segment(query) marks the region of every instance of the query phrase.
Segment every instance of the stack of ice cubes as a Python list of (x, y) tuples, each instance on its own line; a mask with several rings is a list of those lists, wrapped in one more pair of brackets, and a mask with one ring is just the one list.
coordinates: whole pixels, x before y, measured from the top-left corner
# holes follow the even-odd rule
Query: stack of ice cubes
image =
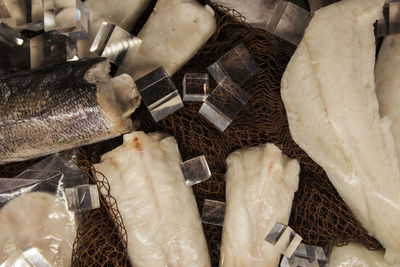
[(301, 236), (297, 234), (294, 230), (285, 224), (280, 222), (276, 222), (272, 227), (265, 238), (265, 241), (273, 245), (280, 253), (289, 258), (291, 258), (300, 244), (302, 240)]
[[(137, 51), (141, 44), (141, 40), (115, 25), (104, 22), (97, 33), (91, 33), (96, 35), (91, 37), (90, 11), (81, 0), (0, 0), (0, 47), (2, 54), (0, 62), (0, 75), (3, 76), (7, 73), (46, 66), (79, 59), (77, 41), (87, 39), (94, 40), (90, 50), (98, 56), (105, 57), (117, 65), (121, 65), (128, 50)], [(38, 31), (45, 31), (40, 34), (30, 33), (34, 37), (30, 39), (20, 34), (21, 30)]]
[(247, 49), (242, 42), (220, 58), (214, 63), (207, 68), (213, 78), (218, 84), (208, 96), (198, 112), (203, 116), (221, 131), (224, 131), (230, 124), (248, 101), (250, 97), (248, 93), (241, 88), (247, 81), (259, 72), (259, 68)]

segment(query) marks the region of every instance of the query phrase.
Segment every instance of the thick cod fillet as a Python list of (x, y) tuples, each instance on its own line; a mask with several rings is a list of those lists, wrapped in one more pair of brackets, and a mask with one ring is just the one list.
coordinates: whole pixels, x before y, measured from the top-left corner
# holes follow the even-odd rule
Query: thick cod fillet
[(329, 267), (386, 267), (390, 266), (384, 260), (384, 250), (374, 251), (370, 251), (360, 244), (352, 242), (351, 241), (348, 245), (340, 247), (333, 247), (329, 259)]
[(132, 30), (134, 25), (137, 20), (145, 10), (150, 2), (150, 0), (86, 0), (85, 2), (91, 13), (91, 22), (94, 23), (98, 21), (103, 19), (110, 23), (117, 25), (122, 28), (128, 31)]
[[(197, 53), (199, 49), (203, 46), (215, 31), (216, 27), (216, 22), (213, 11), (210, 6), (204, 6), (194, 0), (158, 0), (151, 15), (137, 36), (143, 41), (138, 53), (135, 48), (128, 51), (124, 59), (124, 65), (127, 66), (127, 72), (136, 80), (159, 67), (163, 66), (167, 73), (171, 76), (178, 70)], [(120, 69), (120, 73), (126, 70)]]
[(400, 99), (400, 79), (396, 72), (400, 66), (400, 35), (391, 35), (384, 38), (377, 61), (375, 70), (376, 88), (376, 92), (378, 99), (380, 113), (382, 117), (388, 117), (391, 121), (391, 131), (394, 137), (397, 155), (399, 158), (400, 152), (400, 105), (399, 107)]
[(129, 117), (140, 103), (140, 97), (136, 87), (131, 77), (125, 74), (112, 78), (108, 75), (109, 69), (109, 63), (104, 59), (91, 59), (61, 64), (47, 68), (14, 74), (0, 80), (0, 143), (0, 164), (42, 156), (59, 151), (100, 141), (114, 137), (132, 130), (132, 122)]
[(288, 224), (294, 194), (298, 187), (300, 166), (297, 160), (288, 158), (273, 144), (266, 144), (261, 146), (240, 149), (229, 155), (226, 161), (227, 165), (226, 181), (226, 209), (222, 237), (220, 265), (228, 267), (243, 266), (264, 267), (268, 266), (275, 267), (279, 265), (280, 254), (273, 245), (263, 240), (269, 231), (277, 221)]
[(281, 86), (281, 94), (286, 110), (291, 134), (295, 142), (315, 161), (324, 168), (331, 182), (354, 215), (371, 235), (375, 237), (386, 249), (385, 260), (391, 264), (398, 262), (400, 253), (400, 175), (397, 158), (389, 121), (380, 118), (374, 83), (375, 43), (373, 24), (382, 12), (383, 0), (345, 0), (318, 10), (307, 29), (302, 41), (291, 59), (283, 76)]
[(71, 265), (72, 249), (77, 230), (77, 225), (75, 216), (73, 212), (69, 212), (65, 202), (56, 196), (48, 193), (40, 192), (32, 192), (17, 197), (13, 199), (0, 209), (0, 265), (20, 249), (32, 246), (36, 248), (48, 262), (52, 266), (58, 266), (63, 267)]
[(180, 266), (184, 267), (199, 266), (210, 266), (208, 251), (196, 202), (191, 187), (187, 187), (179, 165), (181, 160), (177, 144), (174, 138), (160, 133), (146, 134), (142, 132), (134, 132), (123, 136), (124, 144), (103, 155), (100, 163), (95, 165), (96, 170), (104, 174), (109, 180), (111, 193), (116, 199), (128, 236), (128, 254), (133, 266)]

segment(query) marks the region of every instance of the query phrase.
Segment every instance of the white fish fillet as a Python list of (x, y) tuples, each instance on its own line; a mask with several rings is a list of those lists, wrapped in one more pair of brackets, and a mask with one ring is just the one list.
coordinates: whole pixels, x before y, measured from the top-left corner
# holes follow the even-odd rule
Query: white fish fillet
[(76, 235), (77, 228), (74, 213), (68, 211), (64, 202), (55, 196), (48, 193), (37, 192), (21, 195), (10, 201), (0, 209), (0, 264), (13, 254), (16, 250), (23, 249), (31, 245), (39, 250), (42, 255), (48, 262), (52, 266), (71, 266), (72, 248)]
[(370, 251), (360, 244), (352, 242), (347, 245), (342, 247), (333, 247), (332, 251), (329, 258), (329, 267), (386, 267), (390, 266), (384, 260), (384, 250), (374, 251)]
[(388, 117), (391, 121), (391, 131), (394, 137), (396, 148), (398, 158), (400, 154), (400, 78), (397, 74), (400, 67), (400, 35), (392, 35), (386, 37), (383, 42), (380, 50), (375, 70), (376, 86), (376, 92), (378, 99), (380, 113), (382, 117)]
[(237, 266), (248, 266), (257, 267), (278, 266), (280, 254), (275, 247), (263, 240), (276, 221), (288, 223), (294, 194), (298, 187), (299, 175), (300, 170), (298, 160), (287, 158), (274, 144), (267, 144), (262, 146), (242, 149), (235, 151), (227, 157), (226, 190), (226, 210), (222, 238), (220, 266), (232, 267)]
[(104, 19), (108, 22), (119, 26), (128, 31), (132, 30), (134, 25), (137, 20), (145, 10), (150, 2), (150, 0), (86, 0), (85, 3), (89, 9), (91, 13), (91, 21), (94, 23), (99, 20)]
[(180, 266), (184, 267), (195, 266), (210, 266), (208, 251), (196, 202), (191, 188), (187, 187), (179, 165), (181, 160), (180, 155), (175, 139), (156, 132), (148, 135), (142, 132), (134, 132), (123, 136), (124, 144), (103, 155), (100, 163), (95, 165), (96, 170), (104, 174), (109, 180), (112, 195), (115, 197), (128, 234), (128, 253), (133, 266)]
[(127, 66), (127, 72), (136, 80), (157, 68), (163, 66), (167, 73), (171, 76), (196, 54), (198, 50), (202, 47), (214, 32), (216, 28), (216, 21), (214, 17), (214, 11), (208, 6), (204, 6), (193, 0), (159, 0), (148, 20), (138, 35), (143, 42), (138, 52), (134, 49), (128, 52), (124, 60), (124, 65)]
[(319, 10), (315, 14), (303, 38), (287, 67), (282, 79), (281, 94), (287, 113), (290, 131), (295, 142), (315, 161), (323, 167), (335, 188), (351, 210), (354, 215), (368, 231), (372, 235), (386, 248), (385, 260), (391, 264), (399, 260), (400, 252), (400, 174), (392, 135), (389, 129), (390, 121), (380, 118), (374, 83), (375, 43), (373, 24), (382, 12), (383, 0), (345, 0)]

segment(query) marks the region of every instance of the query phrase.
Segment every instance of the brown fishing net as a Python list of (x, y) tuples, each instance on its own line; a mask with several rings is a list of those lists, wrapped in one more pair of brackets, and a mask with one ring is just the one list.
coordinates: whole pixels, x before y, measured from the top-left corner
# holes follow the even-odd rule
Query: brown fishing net
[(105, 176), (95, 170), (91, 162), (87, 160), (86, 155), (83, 151), (79, 154), (79, 166), (89, 177), (91, 182), (97, 185), (101, 193), (100, 203), (101, 207), (97, 209), (86, 212), (81, 219), (78, 229), (73, 249), (72, 266), (131, 266), (129, 262), (126, 249), (127, 241), (127, 234), (123, 224), (121, 216), (119, 212), (115, 198), (110, 195), (110, 186)]
[[(290, 222), (290, 226), (301, 235), (306, 243), (324, 246), (328, 244), (344, 245), (351, 240), (356, 240), (372, 250), (380, 248), (379, 243), (369, 235), (354, 218), (328, 179), (324, 171), (301, 150), (290, 137), (285, 110), (280, 95), (280, 79), (295, 47), (261, 30), (248, 27), (238, 13), (221, 8), (216, 10), (217, 31), (195, 57), (172, 77), (178, 89), (182, 93), (182, 80), (185, 73), (190, 72), (207, 73), (207, 67), (240, 42), (244, 43), (262, 71), (243, 87), (251, 96), (250, 100), (229, 127), (222, 133), (214, 127), (198, 113), (201, 103), (195, 102), (186, 102), (184, 107), (156, 124), (143, 104), (134, 114), (132, 119), (140, 119), (141, 123), (140, 129), (146, 132), (160, 130), (175, 136), (184, 160), (201, 155), (205, 155), (213, 175), (211, 179), (193, 187), (200, 211), (205, 199), (225, 201), (225, 158), (233, 151), (244, 146), (253, 146), (268, 142), (275, 143), (284, 153), (299, 160), (301, 164), (300, 184), (294, 199)], [(102, 175), (94, 176), (91, 162), (98, 162), (101, 155), (121, 144), (121, 137), (115, 139), (83, 148), (89, 160), (88, 162), (84, 156), (80, 157), (80, 165), (90, 175), (92, 182), (96, 183), (103, 191), (100, 209), (91, 211), (85, 214), (79, 227), (77, 239), (74, 246), (73, 266), (129, 266), (125, 245), (127, 241), (127, 236), (114, 199), (109, 193), (109, 184)], [(214, 225), (204, 225), (205, 232), (213, 265), (218, 266), (222, 228)], [(0, 176), (11, 177), (28, 166), (22, 163), (0, 167)], [(151, 6), (145, 15), (151, 13)], [(211, 88), (215, 87), (215, 83), (211, 82)]]

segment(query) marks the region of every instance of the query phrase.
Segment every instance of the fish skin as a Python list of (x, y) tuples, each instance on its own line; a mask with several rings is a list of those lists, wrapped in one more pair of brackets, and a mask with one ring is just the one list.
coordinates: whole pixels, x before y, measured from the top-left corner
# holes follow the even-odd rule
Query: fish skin
[(106, 176), (110, 185), (110, 193), (115, 197), (128, 237), (128, 255), (133, 266), (144, 267), (150, 266), (155, 267), (161, 266), (204, 267), (211, 266), (207, 247), (196, 201), (191, 187), (187, 187), (180, 168), (181, 158), (175, 138), (159, 133), (146, 134), (142, 132), (133, 132), (123, 136), (124, 143), (115, 149), (103, 155), (99, 164), (95, 164), (95, 169)]
[(268, 232), (277, 221), (287, 224), (289, 220), (293, 198), (298, 186), (300, 166), (297, 160), (288, 158), (273, 144), (269, 143), (261, 146), (240, 149), (230, 154), (227, 159), (226, 188), (226, 210), (222, 236), (222, 240), (220, 264), (221, 267), (249, 266), (258, 267), (275, 267), (279, 265), (280, 253), (273, 245), (264, 240)]
[(0, 164), (32, 158), (79, 146), (88, 144), (111, 138), (133, 129), (129, 126), (117, 127), (110, 116), (106, 115), (98, 102), (97, 85), (86, 81), (84, 77), (90, 68), (105, 61), (105, 59), (91, 59), (61, 64), (47, 68), (14, 74), (0, 80), (0, 139)]
[(282, 78), (281, 93), (287, 114), (290, 132), (293, 139), (307, 154), (325, 170), (330, 180), (355, 217), (371, 235), (375, 237), (386, 249), (385, 260), (390, 264), (398, 263), (400, 258), (400, 173), (392, 134), (389, 129), (390, 123), (387, 119), (379, 117), (379, 108), (374, 86), (375, 40), (373, 25), (381, 15), (384, 0), (344, 0), (316, 11), (301, 42), (290, 61)]

